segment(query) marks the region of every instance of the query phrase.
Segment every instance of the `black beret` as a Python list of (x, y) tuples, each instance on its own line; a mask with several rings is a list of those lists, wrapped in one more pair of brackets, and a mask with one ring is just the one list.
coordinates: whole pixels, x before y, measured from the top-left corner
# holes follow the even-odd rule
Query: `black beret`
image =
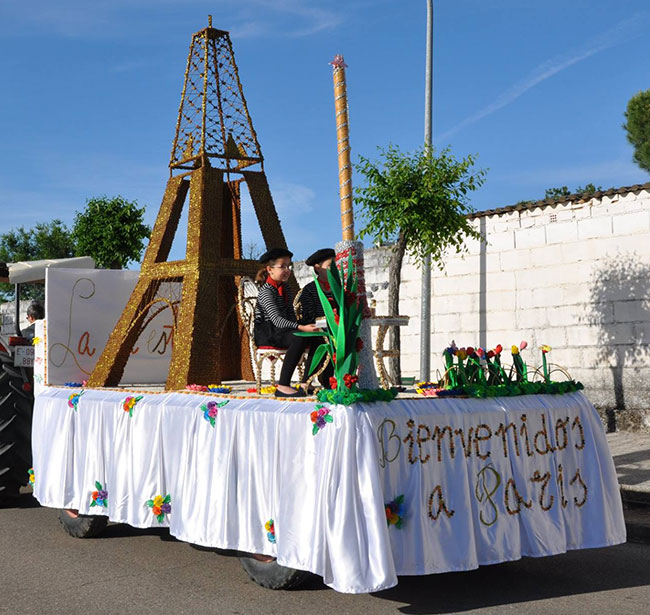
[(290, 259), (293, 255), (293, 253), (286, 249), (282, 248), (272, 248), (260, 256), (259, 261), (260, 263), (264, 263), (284, 257), (289, 257)]
[(326, 248), (318, 250), (308, 257), (305, 262), (307, 266), (313, 266), (321, 263), (331, 258), (335, 258), (335, 251), (330, 248)]

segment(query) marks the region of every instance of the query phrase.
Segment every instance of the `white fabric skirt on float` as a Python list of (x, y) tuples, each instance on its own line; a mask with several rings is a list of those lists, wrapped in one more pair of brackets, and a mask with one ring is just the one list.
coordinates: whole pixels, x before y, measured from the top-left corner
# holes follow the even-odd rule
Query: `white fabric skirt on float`
[(193, 544), (273, 555), (281, 565), (313, 572), (338, 591), (355, 593), (376, 591), (396, 585), (398, 575), (420, 575), (472, 569), (480, 565), (621, 543), (627, 539), (615, 470), (598, 415), (582, 393), (491, 399), (424, 399), (346, 406), (324, 404), (319, 413), (316, 403), (182, 393), (156, 394), (48, 387), (36, 400), (33, 425), (34, 494), (43, 506), (74, 509), (138, 527), (169, 527), (171, 534)]

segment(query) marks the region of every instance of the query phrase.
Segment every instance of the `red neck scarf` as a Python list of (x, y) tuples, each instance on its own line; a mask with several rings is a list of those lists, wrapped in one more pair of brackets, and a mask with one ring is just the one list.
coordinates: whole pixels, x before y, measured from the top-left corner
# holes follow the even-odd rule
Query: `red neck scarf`
[(285, 303), (287, 302), (288, 298), (284, 291), (284, 286), (282, 282), (277, 282), (274, 280), (269, 276), (267, 278), (267, 282), (277, 290), (279, 295), (284, 299)]

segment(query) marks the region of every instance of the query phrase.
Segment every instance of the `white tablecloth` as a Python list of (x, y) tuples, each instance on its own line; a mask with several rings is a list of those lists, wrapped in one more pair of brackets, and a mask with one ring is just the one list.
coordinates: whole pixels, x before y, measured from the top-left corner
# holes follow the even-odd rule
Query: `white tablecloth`
[[(621, 543), (626, 537), (616, 475), (598, 414), (582, 394), (491, 399), (439, 399), (401, 400), (350, 407), (326, 405), (333, 419), (312, 435), (314, 402), (284, 402), (271, 399), (231, 399), (220, 407), (212, 425), (201, 406), (212, 400), (222, 402), (228, 399), (192, 394), (144, 394), (128, 414), (122, 406), (130, 393), (87, 389), (72, 406), (67, 399), (79, 390), (49, 388), (36, 399), (33, 426), (35, 496), (45, 506), (76, 509), (83, 514), (101, 514), (136, 527), (168, 526), (175, 537), (195, 544), (275, 555), (281, 565), (312, 571), (337, 591), (357, 593), (385, 589), (398, 583), (395, 576), (466, 570), (485, 564)], [(402, 523), (387, 524), (386, 504), (403, 495)], [(151, 505), (156, 495), (169, 496), (170, 512), (157, 516)], [(274, 519), (275, 543), (263, 526)], [(97, 503), (98, 485), (107, 493), (105, 502)]]

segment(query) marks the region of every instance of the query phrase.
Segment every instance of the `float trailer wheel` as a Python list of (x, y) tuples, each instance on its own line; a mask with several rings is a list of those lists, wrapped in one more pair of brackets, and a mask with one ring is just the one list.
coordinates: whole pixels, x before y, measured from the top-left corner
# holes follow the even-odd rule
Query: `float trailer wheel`
[(93, 537), (102, 532), (107, 525), (108, 521), (108, 517), (102, 516), (80, 515), (75, 511), (63, 509), (59, 511), (59, 520), (63, 527), (66, 533), (75, 538), (88, 538)]
[(252, 556), (240, 556), (239, 559), (244, 569), (252, 580), (259, 585), (266, 588), (277, 590), (295, 589), (304, 583), (311, 575), (311, 573), (286, 567), (279, 565), (275, 559), (267, 562), (262, 561)]

